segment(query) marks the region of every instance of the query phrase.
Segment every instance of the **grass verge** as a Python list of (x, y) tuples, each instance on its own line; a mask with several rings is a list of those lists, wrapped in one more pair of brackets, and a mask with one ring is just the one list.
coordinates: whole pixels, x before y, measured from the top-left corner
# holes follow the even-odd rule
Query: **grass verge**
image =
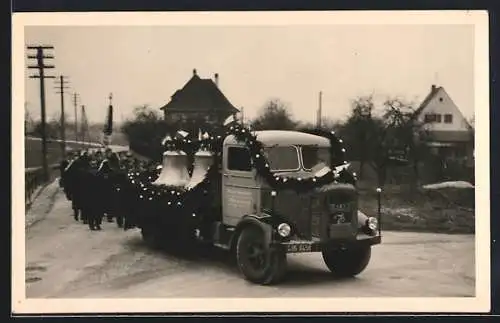
[[(458, 234), (474, 234), (475, 230), (474, 189), (466, 189), (448, 188), (436, 190), (412, 190), (408, 187), (400, 186), (388, 186), (383, 190), (381, 202), (381, 210), (382, 216), (381, 225), (383, 230), (424, 232)], [(360, 210), (370, 215), (376, 215), (378, 206), (377, 197), (374, 189), (360, 188), (359, 204)]]

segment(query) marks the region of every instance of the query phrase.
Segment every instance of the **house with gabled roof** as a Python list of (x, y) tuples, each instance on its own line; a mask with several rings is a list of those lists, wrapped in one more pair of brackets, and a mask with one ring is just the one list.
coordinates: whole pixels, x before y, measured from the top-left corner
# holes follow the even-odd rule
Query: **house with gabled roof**
[(226, 118), (232, 115), (236, 115), (239, 111), (226, 97), (219, 88), (219, 77), (216, 73), (213, 79), (201, 79), (198, 75), (195, 68), (192, 76), (186, 84), (172, 95), (170, 101), (160, 108), (164, 113), (165, 121), (171, 124), (181, 124), (186, 125), (189, 129), (189, 124), (222, 124)]
[(468, 164), (473, 164), (474, 134), (474, 130), (462, 113), (457, 105), (453, 101), (445, 89), (441, 86), (432, 85), (429, 93), (415, 112), (415, 117), (419, 122), (424, 124), (427, 136), (427, 143), (431, 148), (434, 153), (446, 159), (459, 159), (464, 161)]

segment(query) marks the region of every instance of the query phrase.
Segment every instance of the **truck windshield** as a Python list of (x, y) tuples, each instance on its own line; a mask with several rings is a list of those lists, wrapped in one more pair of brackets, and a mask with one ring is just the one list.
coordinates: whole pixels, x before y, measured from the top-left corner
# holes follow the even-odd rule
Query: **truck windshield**
[(292, 146), (279, 146), (275, 147), (264, 148), (264, 152), (269, 163), (270, 169), (273, 171), (282, 171), (297, 170), (300, 168), (299, 163), (298, 151), (296, 147)]
[(309, 170), (313, 169), (316, 165), (320, 164), (324, 164), (326, 166), (330, 166), (330, 152), (328, 147), (306, 146), (301, 147), (302, 156), (302, 160), (304, 169)]

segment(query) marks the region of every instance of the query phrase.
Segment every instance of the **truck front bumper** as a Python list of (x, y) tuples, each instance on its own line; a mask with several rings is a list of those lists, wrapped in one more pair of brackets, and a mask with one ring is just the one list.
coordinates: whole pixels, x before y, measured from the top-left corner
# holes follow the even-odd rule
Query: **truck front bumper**
[(305, 240), (292, 240), (284, 242), (274, 242), (273, 245), (277, 247), (282, 248), (288, 253), (320, 252), (327, 249), (329, 250), (336, 249), (346, 249), (363, 247), (367, 247), (381, 243), (381, 235), (371, 236), (363, 234), (358, 234), (355, 239), (333, 239), (325, 241)]

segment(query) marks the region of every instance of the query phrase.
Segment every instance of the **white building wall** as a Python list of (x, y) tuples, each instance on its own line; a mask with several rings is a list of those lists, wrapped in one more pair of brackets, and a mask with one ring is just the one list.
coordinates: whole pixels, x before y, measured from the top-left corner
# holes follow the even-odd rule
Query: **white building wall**
[[(426, 125), (426, 129), (433, 131), (433, 130), (440, 131), (468, 131), (468, 123), (461, 112), (443, 88), (440, 88), (437, 93), (429, 102), (425, 108), (421, 112), (419, 116), (419, 121), (424, 123), (426, 114), (437, 114), (441, 115), (441, 122), (436, 122)], [(452, 115), (452, 123), (445, 123), (445, 117), (446, 113)]]

